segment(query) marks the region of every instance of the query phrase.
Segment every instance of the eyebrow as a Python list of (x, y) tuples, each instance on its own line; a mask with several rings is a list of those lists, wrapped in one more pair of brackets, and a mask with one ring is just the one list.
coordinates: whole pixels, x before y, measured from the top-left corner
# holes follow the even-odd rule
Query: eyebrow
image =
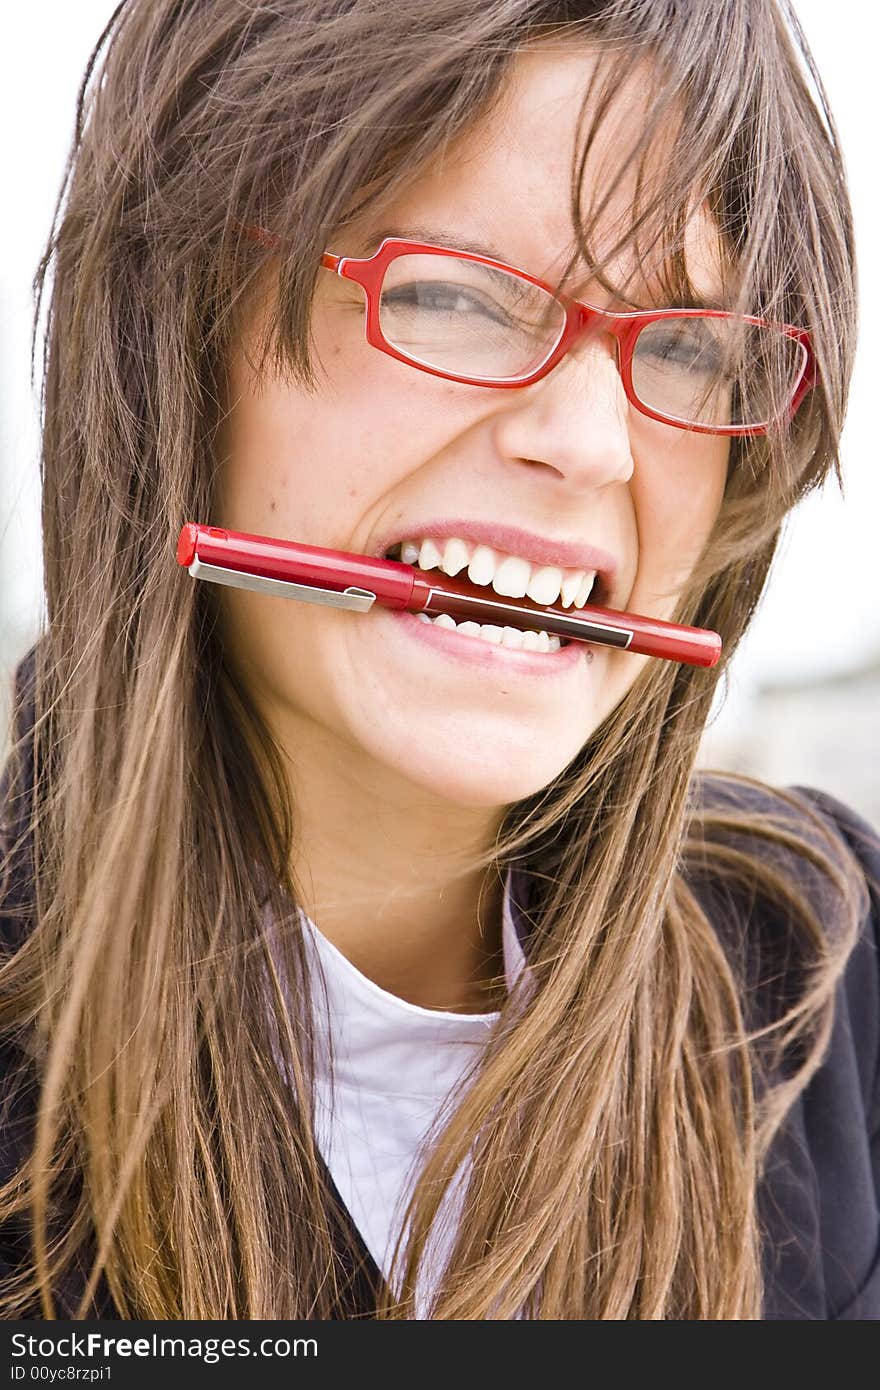
[[(410, 224), (403, 228), (396, 226), (387, 226), (369, 234), (359, 240), (358, 247), (363, 253), (376, 248), (387, 237), (392, 237), (442, 246), (449, 249), (478, 254), (500, 262), (517, 269), (516, 262), (494, 246), (454, 231), (418, 224)], [(703, 309), (727, 311), (729, 307), (716, 295), (704, 295), (695, 291), (691, 296), (676, 296), (664, 302), (662, 307), (673, 309)], [(623, 300), (634, 310), (644, 307)]]
[(477, 239), (444, 229), (418, 225), (409, 225), (404, 229), (397, 227), (386, 227), (365, 237), (360, 244), (366, 248), (374, 242), (379, 243), (387, 237), (393, 237), (443, 246), (455, 250), (470, 252), (503, 262), (516, 268), (515, 263), (496, 248)]

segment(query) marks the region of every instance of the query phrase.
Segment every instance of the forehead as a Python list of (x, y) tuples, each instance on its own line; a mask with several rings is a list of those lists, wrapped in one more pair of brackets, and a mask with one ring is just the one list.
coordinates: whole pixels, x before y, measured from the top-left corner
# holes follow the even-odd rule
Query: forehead
[[(592, 80), (602, 80), (604, 57), (586, 43), (556, 40), (527, 44), (513, 59), (493, 110), (445, 147), (403, 193), (374, 207), (358, 224), (357, 254), (375, 248), (377, 233), (390, 231), (419, 240), (433, 240), (494, 256), (553, 282), (578, 248), (571, 215), (572, 177), (582, 150), (593, 101), (581, 117), (581, 108)], [(621, 161), (645, 132), (650, 72), (647, 60), (634, 66), (616, 94), (588, 152), (581, 181), (580, 214), (587, 223), (620, 171)], [(608, 260), (614, 283), (638, 286), (631, 232), (638, 171), (651, 187), (661, 185), (674, 134), (670, 123), (656, 132), (643, 159), (624, 172), (597, 220), (592, 246), (603, 257), (622, 238), (627, 243)], [(706, 302), (724, 302), (724, 257), (720, 238), (706, 208), (690, 208), (684, 233), (685, 261), (695, 289)], [(571, 293), (583, 292), (592, 278), (580, 256), (565, 285)]]

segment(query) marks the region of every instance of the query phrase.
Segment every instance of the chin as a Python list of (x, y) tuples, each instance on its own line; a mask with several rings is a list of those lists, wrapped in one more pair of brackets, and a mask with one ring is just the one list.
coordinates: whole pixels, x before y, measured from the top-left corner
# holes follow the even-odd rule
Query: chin
[(507, 806), (532, 795), (551, 783), (564, 769), (578, 749), (573, 749), (568, 757), (543, 758), (526, 757), (517, 763), (510, 756), (510, 751), (500, 744), (491, 758), (462, 760), (459, 752), (450, 750), (445, 759), (436, 758), (430, 763), (406, 768), (399, 765), (397, 770), (404, 772), (412, 783), (423, 788), (439, 800), (464, 809), (484, 809)]

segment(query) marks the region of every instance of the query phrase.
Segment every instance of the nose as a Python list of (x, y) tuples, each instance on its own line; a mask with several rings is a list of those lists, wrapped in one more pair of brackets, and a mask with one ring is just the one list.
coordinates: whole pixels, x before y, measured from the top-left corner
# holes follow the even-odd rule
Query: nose
[(593, 332), (584, 336), (545, 378), (528, 387), (504, 392), (506, 400), (495, 426), (495, 444), (503, 458), (544, 465), (564, 479), (566, 487), (589, 491), (616, 482), (628, 482), (633, 470), (629, 425), (629, 408), (617, 365), (617, 343), (610, 334)]

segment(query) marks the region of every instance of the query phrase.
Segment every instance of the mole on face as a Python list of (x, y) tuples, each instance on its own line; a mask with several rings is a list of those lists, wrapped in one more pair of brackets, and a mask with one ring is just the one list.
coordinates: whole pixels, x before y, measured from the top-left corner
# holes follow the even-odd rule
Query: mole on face
[(270, 511), (273, 512), (276, 510), (276, 502), (273, 498), (270, 502)]

